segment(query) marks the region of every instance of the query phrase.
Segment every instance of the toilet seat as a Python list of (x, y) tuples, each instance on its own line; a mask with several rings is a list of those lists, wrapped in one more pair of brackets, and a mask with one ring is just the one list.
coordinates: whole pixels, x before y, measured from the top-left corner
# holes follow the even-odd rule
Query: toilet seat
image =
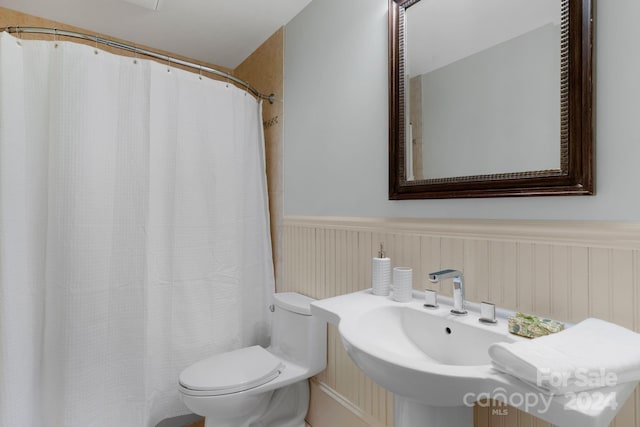
[(235, 393), (254, 388), (272, 381), (281, 373), (284, 368), (283, 362), (260, 346), (253, 346), (215, 355), (194, 364), (182, 371), (179, 378), (179, 384), (183, 393), (195, 396), (215, 396)]

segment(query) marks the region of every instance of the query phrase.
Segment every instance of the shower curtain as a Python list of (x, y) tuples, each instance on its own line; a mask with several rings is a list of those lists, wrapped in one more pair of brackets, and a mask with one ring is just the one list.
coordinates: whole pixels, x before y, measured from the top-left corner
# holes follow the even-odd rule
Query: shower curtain
[(89, 46), (66, 42), (25, 41), (0, 33), (0, 427), (152, 427), (164, 418), (189, 412), (179, 399), (177, 384), (179, 372), (192, 363), (221, 351), (267, 342), (269, 327), (268, 307), (274, 284), (269, 231), (260, 103), (239, 88), (150, 61), (113, 55)]

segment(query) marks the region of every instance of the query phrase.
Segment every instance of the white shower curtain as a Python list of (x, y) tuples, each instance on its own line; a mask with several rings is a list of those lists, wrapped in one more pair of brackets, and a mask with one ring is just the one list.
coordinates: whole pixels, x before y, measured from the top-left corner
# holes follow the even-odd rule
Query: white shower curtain
[(150, 61), (113, 55), (88, 46), (65, 42), (21, 41), (5, 33), (0, 34), (0, 427), (151, 427), (164, 418), (188, 412), (180, 400), (176, 389), (179, 372), (191, 363), (215, 353), (256, 343), (264, 344), (268, 338), (268, 311), (273, 285), (260, 104), (241, 89)]

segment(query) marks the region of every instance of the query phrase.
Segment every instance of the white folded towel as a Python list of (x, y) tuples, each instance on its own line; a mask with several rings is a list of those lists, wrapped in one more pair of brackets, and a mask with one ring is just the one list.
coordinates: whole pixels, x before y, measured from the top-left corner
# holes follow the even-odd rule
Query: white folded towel
[(529, 340), (512, 343), (498, 343), (490, 346), (489, 354), (496, 369), (515, 376), (549, 394), (561, 394), (581, 391), (640, 380), (640, 334), (625, 328), (599, 319), (589, 318), (561, 332)]

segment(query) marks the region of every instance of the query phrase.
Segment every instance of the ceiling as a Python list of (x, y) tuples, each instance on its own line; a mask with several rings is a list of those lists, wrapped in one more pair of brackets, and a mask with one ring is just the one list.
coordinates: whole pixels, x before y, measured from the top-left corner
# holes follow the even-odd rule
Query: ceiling
[[(311, 0), (104, 0), (0, 0), (0, 6), (82, 28), (150, 47), (163, 50), (220, 66), (234, 69), (279, 28), (288, 22), (309, 4)], [(152, 7), (157, 3), (158, 10), (148, 9), (145, 5)]]

